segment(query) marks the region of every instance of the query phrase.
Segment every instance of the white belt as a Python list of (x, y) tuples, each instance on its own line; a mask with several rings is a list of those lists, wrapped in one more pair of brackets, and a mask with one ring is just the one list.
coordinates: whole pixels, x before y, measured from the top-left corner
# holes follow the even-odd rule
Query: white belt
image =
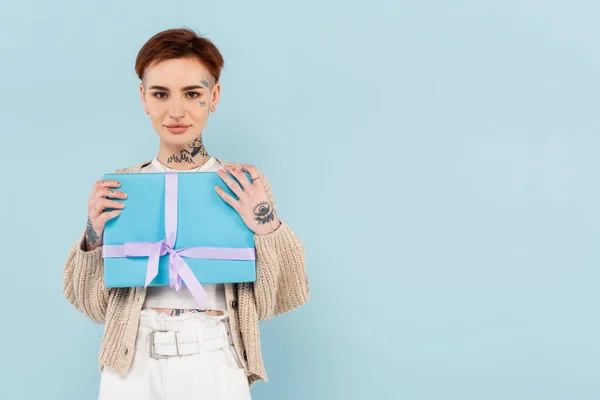
[(216, 326), (197, 328), (188, 328), (179, 330), (153, 329), (145, 327), (139, 327), (136, 342), (136, 349), (147, 353), (153, 358), (157, 359), (172, 356), (177, 356), (197, 354), (229, 347), (233, 345), (228, 322), (224, 322)]

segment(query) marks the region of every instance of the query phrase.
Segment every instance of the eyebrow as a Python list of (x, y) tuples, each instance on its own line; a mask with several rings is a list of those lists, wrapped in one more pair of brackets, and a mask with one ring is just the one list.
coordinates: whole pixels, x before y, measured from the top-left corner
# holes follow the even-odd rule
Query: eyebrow
[[(183, 88), (180, 90), (183, 92), (195, 89), (203, 89), (205, 88), (199, 85), (191, 85)], [(153, 89), (165, 91), (169, 92), (170, 91), (167, 87), (154, 85), (149, 88), (151, 90)]]

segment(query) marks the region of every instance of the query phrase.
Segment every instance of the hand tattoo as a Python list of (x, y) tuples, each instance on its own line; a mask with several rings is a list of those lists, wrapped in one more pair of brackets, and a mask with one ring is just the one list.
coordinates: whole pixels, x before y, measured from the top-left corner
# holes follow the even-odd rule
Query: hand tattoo
[(265, 201), (263, 201), (256, 205), (253, 211), (254, 215), (254, 219), (260, 224), (266, 224), (274, 220), (274, 210), (271, 204)]
[(89, 244), (94, 245), (98, 240), (99, 239), (97, 234), (93, 227), (92, 223), (89, 217), (88, 216), (87, 221), (86, 236), (87, 236)]

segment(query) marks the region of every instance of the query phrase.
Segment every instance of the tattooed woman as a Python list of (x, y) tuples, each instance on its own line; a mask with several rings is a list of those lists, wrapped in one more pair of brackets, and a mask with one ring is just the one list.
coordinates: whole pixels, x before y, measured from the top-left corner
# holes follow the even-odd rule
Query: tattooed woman
[(105, 288), (103, 278), (102, 238), (106, 221), (120, 216), (127, 194), (120, 190), (118, 181), (99, 181), (94, 184), (88, 202), (87, 227), (71, 248), (63, 268), (63, 290), (66, 297), (76, 308), (96, 323), (105, 324), (99, 358), (100, 380), (99, 399), (154, 399), (165, 398), (249, 399), (251, 385), (258, 380), (268, 381), (261, 354), (259, 322), (290, 311), (306, 303), (309, 295), (302, 244), (287, 224), (279, 219), (268, 179), (256, 167), (223, 160), (210, 155), (203, 144), (202, 135), (210, 114), (216, 112), (221, 92), (219, 80), (224, 61), (220, 52), (211, 41), (188, 29), (173, 29), (157, 33), (142, 47), (137, 56), (135, 70), (141, 81), (139, 88), (143, 108), (159, 138), (160, 144), (155, 158), (115, 171), (119, 173), (137, 173), (177, 171), (191, 173), (216, 172), (236, 196), (231, 196), (217, 187), (216, 194), (237, 212), (254, 235), (256, 251), (257, 279), (252, 283), (203, 285), (208, 295), (205, 308), (199, 309), (189, 290), (184, 286), (178, 291), (168, 286)]

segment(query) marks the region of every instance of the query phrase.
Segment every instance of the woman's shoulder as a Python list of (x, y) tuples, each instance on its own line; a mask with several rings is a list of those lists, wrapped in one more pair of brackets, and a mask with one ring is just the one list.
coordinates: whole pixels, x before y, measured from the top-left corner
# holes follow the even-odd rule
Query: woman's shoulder
[(219, 157), (212, 156), (218, 161), (216, 162), (218, 162), (223, 165), (238, 167), (244, 165), (244, 163), (242, 163), (234, 161), (222, 159)]
[(258, 170), (258, 172), (260, 175), (260, 177), (267, 181), (267, 179), (264, 173), (255, 165), (246, 163), (242, 163), (235, 161), (225, 160), (215, 157), (214, 157), (217, 161), (223, 165), (228, 166), (232, 166), (235, 168), (245, 166), (252, 168), (253, 167)]
[(151, 163), (151, 159), (146, 161), (137, 163), (138, 164), (130, 165), (130, 166), (117, 169), (114, 173), (118, 174), (127, 173), (136, 173), (140, 172), (142, 168)]

